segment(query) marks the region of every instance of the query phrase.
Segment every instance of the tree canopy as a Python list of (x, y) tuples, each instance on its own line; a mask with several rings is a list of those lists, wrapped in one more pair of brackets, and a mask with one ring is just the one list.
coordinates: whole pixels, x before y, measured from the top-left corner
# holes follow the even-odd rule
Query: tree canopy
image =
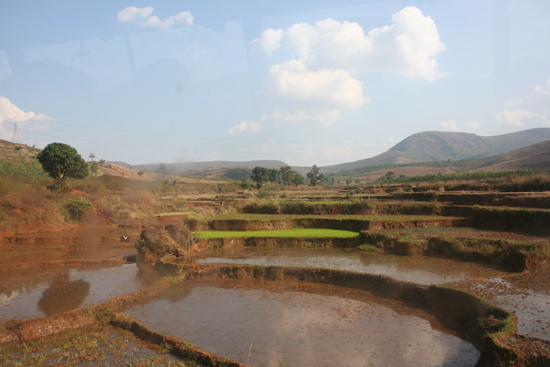
[(43, 168), (50, 176), (59, 181), (65, 180), (67, 178), (73, 178), (80, 179), (86, 177), (89, 173), (88, 166), (76, 149), (66, 144), (60, 143), (50, 143), (36, 156)]
[(322, 181), (324, 178), (324, 174), (320, 173), (320, 169), (316, 166), (318, 165), (313, 165), (312, 170), (307, 174), (307, 178), (310, 180), (310, 184), (313, 186), (315, 186), (316, 185), (318, 181)]

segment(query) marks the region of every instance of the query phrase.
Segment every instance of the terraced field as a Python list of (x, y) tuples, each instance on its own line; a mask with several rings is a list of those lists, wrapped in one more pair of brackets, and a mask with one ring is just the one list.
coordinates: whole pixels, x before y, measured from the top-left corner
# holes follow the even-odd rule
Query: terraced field
[[(284, 190), (285, 197), (266, 201), (234, 195), (200, 197), (221, 215), (195, 205), (197, 198), (188, 197), (190, 204), (184, 208), (174, 207), (174, 213), (187, 213), (180, 217), (166, 213), (144, 226), (162, 228), (171, 223), (192, 230), (194, 239), (190, 254), (165, 256), (154, 265), (137, 261), (135, 243), (144, 240), (140, 225), (81, 229), (68, 233), (17, 234), (4, 238), (0, 251), (2, 283), (0, 287), (0, 362), (18, 365), (38, 365), (55, 360), (72, 363), (65, 355), (89, 346), (90, 340), (128, 352), (125, 357), (109, 347), (104, 353), (77, 354), (81, 360), (103, 363), (121, 361), (128, 364), (238, 365), (345, 365), (493, 366), (542, 366), (550, 364), (550, 278), (546, 203), (550, 195), (543, 193), (437, 193), (388, 188), (386, 192), (353, 194), (335, 190), (316, 191)], [(77, 329), (83, 337), (70, 344), (61, 341), (72, 337)], [(143, 352), (131, 351), (137, 345), (143, 345)]]

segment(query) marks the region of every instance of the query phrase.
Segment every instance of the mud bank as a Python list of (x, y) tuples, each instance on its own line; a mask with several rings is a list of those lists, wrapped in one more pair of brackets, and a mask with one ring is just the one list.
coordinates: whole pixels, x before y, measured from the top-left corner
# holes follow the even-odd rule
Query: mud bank
[(48, 237), (38, 237), (5, 236), (3, 239), (3, 244), (8, 245), (64, 245), (87, 244), (92, 243), (96, 244), (103, 243), (132, 242), (139, 238), (139, 235), (115, 235), (113, 236), (101, 236), (97, 237), (83, 236), (70, 236)]
[(473, 223), (475, 227), (496, 230), (500, 230), (541, 235), (550, 235), (550, 226), (547, 225), (550, 223), (550, 210), (534, 209), (492, 208), (475, 206), (473, 209)]
[(214, 238), (201, 240), (197, 245), (204, 248), (218, 249), (219, 248), (227, 249), (232, 248), (236, 249), (248, 247), (261, 248), (356, 248), (360, 243), (358, 238), (273, 238), (251, 237), (243, 237), (241, 238)]
[(193, 220), (186, 221), (186, 226), (192, 231), (205, 231), (209, 230), (224, 231), (272, 230), (279, 229), (306, 228), (317, 228), (343, 230), (359, 232), (364, 230), (377, 229), (412, 228), (418, 227), (423, 228), (462, 226), (466, 225), (468, 222), (461, 218), (449, 218), (435, 217), (432, 219), (422, 219), (400, 220), (393, 221), (387, 220), (335, 219), (337, 218), (318, 218), (304, 217), (306, 218), (282, 219), (267, 219), (263, 220), (249, 219), (236, 219), (201, 221)]
[(128, 330), (141, 340), (147, 341), (157, 345), (170, 348), (172, 352), (184, 358), (192, 360), (206, 366), (246, 367), (246, 365), (230, 359), (216, 356), (208, 352), (204, 351), (180, 338), (170, 335), (165, 335), (149, 328), (137, 320), (123, 314), (115, 314), (111, 320), (111, 324), (122, 329)]
[(441, 208), (440, 204), (432, 202), (422, 203), (375, 203), (367, 201), (342, 201), (346, 198), (340, 197), (337, 202), (274, 202), (250, 203), (242, 206), (239, 210), (240, 213), (253, 214), (281, 214), (304, 215), (404, 215), (435, 215), (441, 213)]
[(453, 238), (414, 236), (375, 232), (362, 232), (360, 238), (362, 242), (381, 248), (387, 253), (401, 255), (420, 255), (447, 258), (461, 261), (474, 262), (495, 266), (513, 272), (521, 272), (527, 269), (534, 269), (548, 266), (548, 255), (533, 253), (546, 251), (546, 245), (519, 245), (496, 239), (479, 239), (471, 240), (463, 238)]
[(522, 192), (492, 193), (458, 193), (439, 193), (437, 196), (437, 202), (444, 203), (449, 203), (457, 205), (466, 205), (503, 206), (527, 208), (550, 208), (550, 196), (546, 193), (526, 193)]

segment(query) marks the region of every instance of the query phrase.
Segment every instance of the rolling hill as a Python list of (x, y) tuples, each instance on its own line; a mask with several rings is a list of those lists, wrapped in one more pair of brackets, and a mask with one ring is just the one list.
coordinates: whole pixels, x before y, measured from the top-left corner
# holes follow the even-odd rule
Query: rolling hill
[(411, 135), (391, 148), (386, 152), (373, 157), (349, 163), (335, 165), (321, 168), (323, 173), (331, 173), (369, 166), (392, 164), (402, 164), (418, 162), (452, 161), (488, 157), (497, 155), (545, 141), (550, 140), (550, 128), (536, 128), (533, 129), (495, 136), (484, 137), (469, 133), (447, 132), (423, 132)]
[(477, 172), (485, 172), (527, 170), (535, 169), (539, 170), (550, 169), (550, 141), (546, 141), (518, 149), (502, 154), (489, 157), (455, 161), (426, 162), (407, 164), (392, 164), (369, 166), (341, 172), (344, 175), (360, 179), (364, 181), (371, 181), (376, 180), (384, 176), (387, 172), (392, 171), (397, 178), (402, 175), (409, 176), (422, 176), (428, 174), (443, 174)]

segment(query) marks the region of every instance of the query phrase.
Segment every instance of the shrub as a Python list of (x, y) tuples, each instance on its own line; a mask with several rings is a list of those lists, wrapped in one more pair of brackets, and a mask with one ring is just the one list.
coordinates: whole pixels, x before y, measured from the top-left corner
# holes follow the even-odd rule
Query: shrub
[(74, 220), (79, 222), (83, 220), (85, 214), (93, 209), (93, 205), (85, 199), (79, 198), (75, 198), (71, 200), (65, 205), (65, 209), (67, 210), (68, 216), (70, 220)]

